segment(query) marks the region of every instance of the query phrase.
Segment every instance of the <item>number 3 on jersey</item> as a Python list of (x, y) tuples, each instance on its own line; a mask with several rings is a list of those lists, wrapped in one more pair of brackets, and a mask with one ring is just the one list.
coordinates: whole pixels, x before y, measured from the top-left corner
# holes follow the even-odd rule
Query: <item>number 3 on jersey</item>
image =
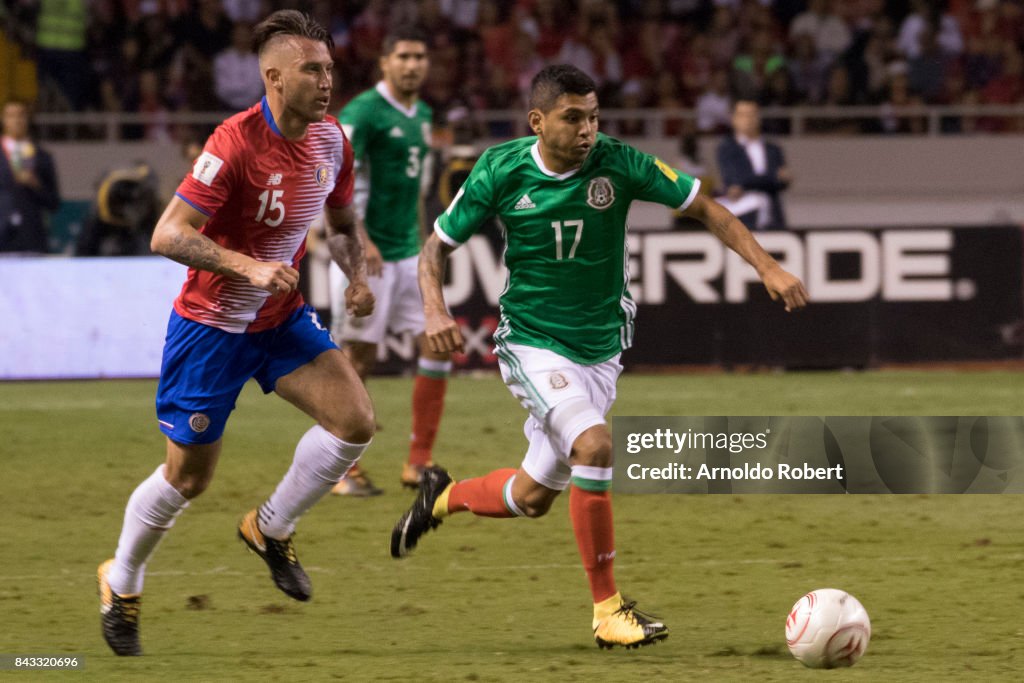
[(422, 165), (422, 160), (420, 156), (420, 146), (410, 146), (408, 161), (405, 171), (408, 178), (418, 178), (419, 176)]
[(568, 220), (566, 221), (554, 221), (550, 224), (555, 233), (555, 242), (556, 260), (563, 260), (563, 227), (568, 229), (575, 228), (575, 235), (570, 249), (568, 253), (567, 260), (573, 259), (581, 238), (584, 224), (583, 220)]
[(263, 222), (270, 227), (276, 227), (283, 222), (285, 215), (285, 207), (281, 200), (284, 190), (264, 190), (259, 196), (260, 206), (257, 214), (255, 218), (256, 222)]

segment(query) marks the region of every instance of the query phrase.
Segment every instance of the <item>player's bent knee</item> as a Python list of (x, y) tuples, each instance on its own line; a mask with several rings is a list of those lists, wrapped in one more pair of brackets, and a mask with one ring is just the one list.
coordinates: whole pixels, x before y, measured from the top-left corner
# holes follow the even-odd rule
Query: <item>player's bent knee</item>
[(373, 438), (376, 426), (375, 415), (371, 404), (357, 406), (353, 406), (342, 416), (323, 426), (336, 437), (353, 444), (367, 443)]
[(523, 502), (516, 502), (526, 518), (538, 518), (544, 516), (550, 510), (551, 504), (550, 502), (543, 502), (535, 504), (531, 504)]
[(186, 499), (191, 500), (197, 497), (205, 491), (209, 486), (212, 480), (212, 473), (208, 474), (192, 473), (180, 473), (169, 478), (167, 482)]
[(611, 436), (605, 425), (597, 425), (586, 430), (574, 440), (570, 457), (572, 464), (596, 467), (611, 467), (613, 463), (613, 448)]
[(532, 491), (514, 499), (516, 505), (526, 518), (538, 518), (547, 514), (557, 496), (557, 492), (540, 491)]

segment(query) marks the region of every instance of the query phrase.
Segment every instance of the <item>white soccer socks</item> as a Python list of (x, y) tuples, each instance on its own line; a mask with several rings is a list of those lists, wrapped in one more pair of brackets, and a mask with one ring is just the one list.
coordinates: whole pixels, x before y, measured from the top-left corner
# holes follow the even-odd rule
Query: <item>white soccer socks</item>
[(133, 595), (142, 593), (145, 568), (147, 562), (167, 530), (172, 527), (178, 515), (189, 505), (189, 501), (167, 482), (164, 475), (164, 465), (160, 464), (154, 473), (137, 487), (131, 496), (126, 507), (124, 522), (115, 557), (108, 576), (108, 581), (112, 590), (119, 595)]
[(370, 443), (351, 444), (335, 436), (319, 425), (315, 425), (302, 437), (296, 448), (293, 463), (273, 494), (259, 509), (259, 529), (267, 536), (280, 540), (288, 538), (292, 533), (299, 518), (333, 487), (359, 459)]

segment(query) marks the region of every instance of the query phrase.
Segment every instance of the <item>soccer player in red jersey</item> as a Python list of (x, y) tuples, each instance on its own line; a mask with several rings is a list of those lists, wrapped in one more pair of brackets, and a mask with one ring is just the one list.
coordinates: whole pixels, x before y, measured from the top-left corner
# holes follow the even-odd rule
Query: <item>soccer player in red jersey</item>
[(130, 496), (115, 556), (98, 569), (103, 635), (117, 655), (141, 655), (138, 628), (140, 601), (146, 562), (182, 510), (210, 484), (221, 449), (222, 434), (241, 388), (250, 377), (257, 380), (266, 394), (273, 391), (317, 421), (298, 442), (290, 469), (268, 499), (243, 517), (237, 534), (269, 566), (275, 585), (292, 598), (303, 601), (311, 598), (311, 582), (297, 560), (291, 538), (295, 523), (357, 462), (374, 434), (373, 404), (356, 373), (297, 289), (308, 227), (326, 210), (331, 254), (349, 278), (346, 299), (348, 314), (361, 317), (372, 312), (375, 300), (367, 285), (365, 261), (352, 210), (353, 152), (336, 119), (327, 115), (332, 83), (332, 39), (325, 29), (301, 12), (286, 10), (272, 14), (255, 28), (254, 42), (267, 95), (260, 102), (220, 124), (160, 218), (152, 238), (152, 250), (189, 267), (187, 278), (171, 312), (156, 401), (158, 422), (167, 439), (166, 461)]

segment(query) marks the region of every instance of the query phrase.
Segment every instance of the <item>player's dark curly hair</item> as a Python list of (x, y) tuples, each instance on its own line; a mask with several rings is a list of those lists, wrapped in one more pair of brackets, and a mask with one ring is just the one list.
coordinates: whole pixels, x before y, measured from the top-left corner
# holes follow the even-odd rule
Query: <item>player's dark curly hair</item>
[(409, 23), (405, 23), (394, 27), (386, 34), (382, 42), (381, 49), (381, 55), (389, 55), (394, 49), (397, 43), (401, 41), (418, 42), (423, 42), (429, 49), (430, 45), (427, 33), (417, 25)]
[(565, 64), (547, 66), (535, 75), (531, 83), (529, 106), (542, 112), (547, 112), (553, 107), (557, 99), (563, 94), (586, 95), (596, 91), (596, 84), (593, 79), (581, 70), (574, 66)]
[(270, 41), (277, 36), (287, 36), (291, 35), (306, 38), (323, 43), (327, 46), (329, 53), (334, 53), (334, 44), (330, 33), (314, 19), (308, 15), (296, 10), (280, 10), (271, 14), (254, 28), (252, 43), (253, 51), (259, 55)]

